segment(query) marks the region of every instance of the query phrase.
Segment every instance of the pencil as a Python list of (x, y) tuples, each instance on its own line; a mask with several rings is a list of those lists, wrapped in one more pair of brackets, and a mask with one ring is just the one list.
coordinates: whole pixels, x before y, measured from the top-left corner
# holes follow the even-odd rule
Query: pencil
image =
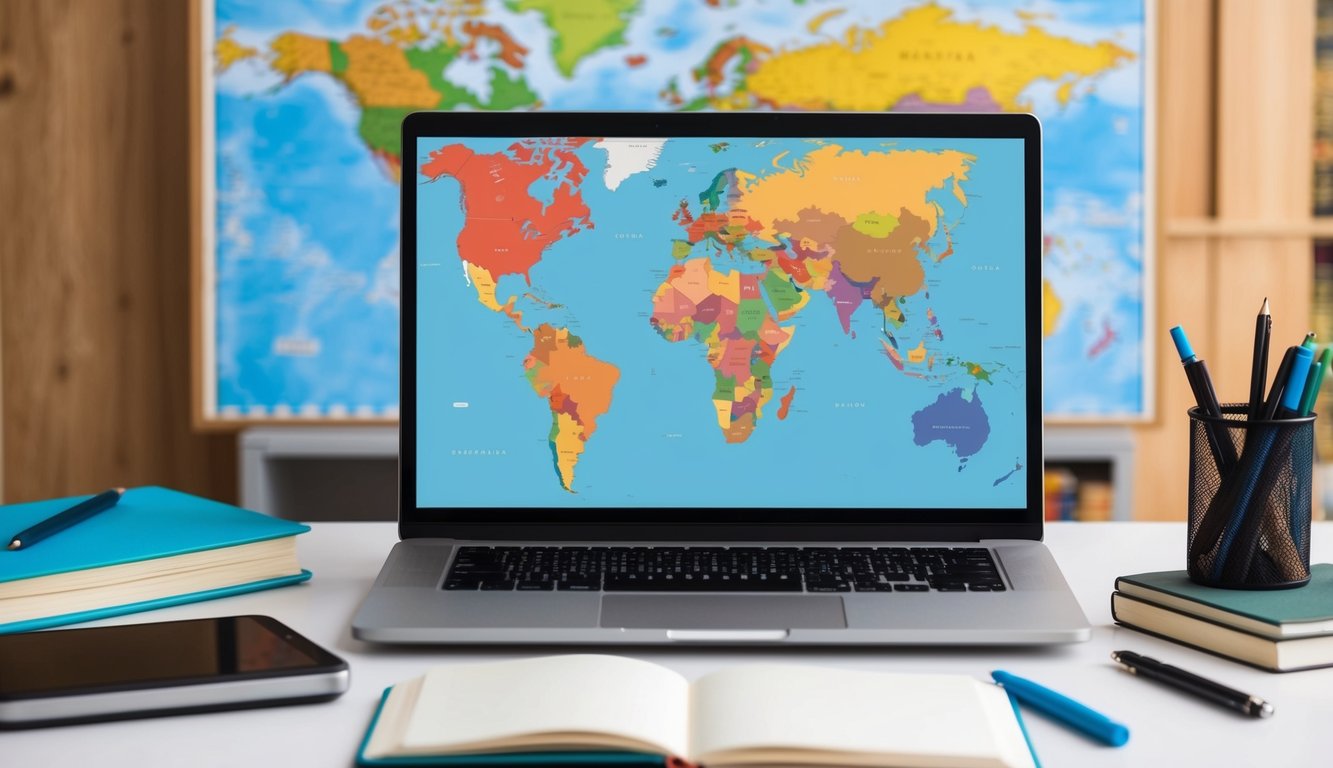
[(1267, 376), (1267, 362), (1272, 322), (1268, 301), (1266, 297), (1256, 320), (1256, 324), (1252, 365), (1252, 374), (1248, 416), (1249, 420), (1259, 420), (1263, 410), (1264, 388)]

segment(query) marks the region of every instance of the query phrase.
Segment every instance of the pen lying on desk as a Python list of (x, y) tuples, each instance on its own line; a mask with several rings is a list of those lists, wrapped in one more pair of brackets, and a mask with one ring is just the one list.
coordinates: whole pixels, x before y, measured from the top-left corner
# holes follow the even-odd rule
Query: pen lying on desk
[(1265, 700), (1225, 686), (1181, 669), (1131, 651), (1114, 651), (1110, 657), (1132, 674), (1165, 684), (1209, 701), (1253, 717), (1262, 718), (1271, 717), (1274, 713), (1274, 707)]
[(1122, 746), (1129, 740), (1129, 732), (1127, 727), (1063, 695), (1029, 680), (1017, 676), (1002, 670), (994, 670), (991, 678), (1017, 701), (1094, 739), (1110, 746)]

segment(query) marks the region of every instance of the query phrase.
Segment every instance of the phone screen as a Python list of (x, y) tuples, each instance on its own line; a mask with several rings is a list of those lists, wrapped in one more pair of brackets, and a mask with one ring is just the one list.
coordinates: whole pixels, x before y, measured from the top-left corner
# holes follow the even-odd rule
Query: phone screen
[(63, 691), (182, 684), (294, 673), (340, 661), (275, 620), (261, 615), (219, 618), (28, 633), (0, 636), (0, 698), (59, 693)]

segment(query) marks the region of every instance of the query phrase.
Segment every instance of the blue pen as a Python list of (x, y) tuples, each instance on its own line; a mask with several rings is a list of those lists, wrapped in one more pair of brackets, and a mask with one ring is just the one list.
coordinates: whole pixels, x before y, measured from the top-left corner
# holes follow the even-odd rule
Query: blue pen
[(1036, 683), (1000, 670), (994, 670), (991, 677), (1019, 702), (1096, 740), (1111, 746), (1123, 746), (1129, 739), (1128, 728), (1081, 704)]
[(1302, 398), (1311, 366), (1314, 360), (1313, 350), (1309, 347), (1303, 345), (1296, 347), (1287, 381), (1283, 390), (1278, 413), (1278, 418), (1294, 418), (1298, 416), (1300, 411)]

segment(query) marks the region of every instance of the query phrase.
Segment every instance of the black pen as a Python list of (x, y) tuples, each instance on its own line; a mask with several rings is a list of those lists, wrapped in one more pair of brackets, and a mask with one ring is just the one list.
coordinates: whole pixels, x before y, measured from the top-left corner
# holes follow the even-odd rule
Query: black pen
[(117, 488), (99, 494), (58, 513), (14, 535), (8, 545), (9, 550), (25, 549), (44, 539), (116, 505), (125, 489)]
[(1113, 651), (1110, 658), (1124, 666), (1130, 673), (1163, 683), (1196, 696), (1253, 717), (1262, 718), (1271, 717), (1274, 713), (1274, 707), (1265, 700), (1225, 686), (1181, 669), (1131, 651)]
[[(1223, 416), (1206, 364), (1194, 353), (1182, 326), (1176, 326), (1170, 329), (1170, 334), (1176, 347), (1200, 412), (1219, 421)], [(1219, 473), (1225, 477), (1235, 465), (1237, 460), (1234, 446), (1224, 429), (1215, 423), (1205, 423), (1204, 429)]]
[(1258, 420), (1262, 413), (1264, 402), (1264, 387), (1267, 376), (1267, 364), (1272, 323), (1268, 300), (1266, 297), (1256, 320), (1252, 367), (1252, 375), (1248, 416), (1250, 420)]

